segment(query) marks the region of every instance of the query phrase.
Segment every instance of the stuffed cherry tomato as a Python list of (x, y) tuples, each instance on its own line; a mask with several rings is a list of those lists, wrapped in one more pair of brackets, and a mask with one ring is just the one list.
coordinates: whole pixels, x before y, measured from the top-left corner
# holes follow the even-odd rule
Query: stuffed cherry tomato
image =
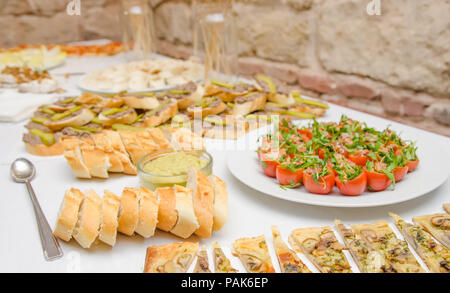
[(357, 165), (361, 166), (365, 166), (366, 163), (368, 159), (367, 155), (367, 151), (359, 151), (352, 153), (348, 154), (348, 159), (353, 162)]
[[(310, 169), (308, 169), (303, 172), (303, 183), (305, 187), (308, 191), (312, 193), (325, 195), (330, 193), (335, 184), (335, 177), (334, 173), (329, 171), (326, 175), (319, 175), (317, 171)], [(314, 175), (316, 178), (315, 180)]]
[(393, 172), (395, 180), (395, 182), (399, 182), (405, 177), (408, 172), (408, 166), (399, 167), (401, 166), (397, 167), (393, 170)]
[(341, 194), (348, 196), (356, 196), (360, 195), (365, 191), (367, 184), (367, 175), (366, 173), (363, 169), (360, 174), (356, 177), (352, 179), (348, 179), (344, 181), (340, 180), (339, 176), (336, 177), (336, 184)]
[(303, 174), (303, 170), (301, 169), (295, 171), (288, 169), (284, 166), (283, 165), (279, 165), (277, 166), (276, 167), (276, 177), (280, 185), (288, 186), (289, 185), (296, 186), (294, 185), (299, 185), (302, 181)]
[(365, 170), (367, 177), (367, 185), (369, 190), (372, 191), (383, 191), (387, 189), (392, 183), (392, 180), (384, 173), (382, 173), (374, 171), (370, 171), (365, 168), (363, 169)]
[(276, 178), (276, 167), (279, 165), (278, 162), (274, 161), (266, 161), (262, 160), (261, 163), (263, 170), (264, 174), (269, 177)]
[(406, 165), (408, 168), (408, 172), (413, 172), (417, 168), (419, 164), (419, 160), (415, 160), (411, 161), (408, 161), (406, 164)]

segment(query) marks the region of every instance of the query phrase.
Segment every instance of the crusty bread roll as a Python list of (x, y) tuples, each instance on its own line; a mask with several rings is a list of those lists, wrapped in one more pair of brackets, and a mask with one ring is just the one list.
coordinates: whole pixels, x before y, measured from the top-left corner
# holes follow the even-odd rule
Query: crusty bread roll
[(200, 227), (194, 233), (201, 238), (208, 238), (211, 236), (213, 224), (214, 196), (214, 192), (213, 187), (208, 179), (202, 172), (192, 166), (187, 172), (188, 176), (186, 186), (193, 191), (193, 201), (195, 214), (199, 223)]
[(89, 190), (81, 206), (79, 213), (79, 217), (75, 228), (73, 234), (73, 238), (84, 248), (89, 248), (96, 239), (99, 233), (102, 201), (100, 197), (93, 190)]
[(146, 155), (159, 149), (158, 145), (154, 141), (152, 137), (149, 132), (145, 131), (138, 131), (122, 130), (118, 130), (123, 143), (133, 163), (136, 165), (141, 158)]
[(157, 188), (155, 191), (159, 199), (158, 220), (157, 228), (163, 231), (169, 232), (175, 225), (177, 221), (178, 215), (176, 209), (176, 198), (174, 189), (170, 187), (163, 187), (161, 188)]
[(85, 163), (82, 154), (79, 144), (79, 139), (74, 137), (72, 138), (67, 138), (63, 139), (62, 143), (64, 150), (64, 156), (66, 159), (74, 174), (78, 178), (88, 178), (86, 179), (92, 178), (88, 168)]
[(115, 172), (120, 173), (124, 172), (124, 169), (121, 156), (120, 155), (112, 146), (111, 141), (109, 138), (108, 134), (105, 132), (99, 132), (91, 135), (95, 143), (95, 146), (104, 152), (108, 158), (110, 165), (108, 169), (109, 172)]
[(216, 231), (220, 230), (227, 221), (228, 209), (228, 194), (226, 188), (226, 183), (215, 175), (210, 175), (208, 178), (212, 185), (214, 189), (214, 198), (213, 221), (213, 230)]
[(118, 132), (110, 130), (106, 130), (103, 132), (107, 135), (112, 147), (116, 152), (116, 154), (121, 160), (123, 168), (123, 172), (126, 174), (132, 175), (136, 175), (137, 173), (136, 167), (133, 164), (127, 152), (120, 136)]
[(79, 111), (72, 114), (68, 117), (58, 120), (54, 120), (56, 121), (48, 120), (50, 121), (44, 123), (44, 125), (54, 131), (55, 131), (65, 128), (63, 127), (74, 126), (80, 126), (84, 125), (88, 123), (93, 119), (94, 119), (95, 115), (92, 111), (86, 108), (84, 108)]
[(143, 187), (140, 188), (139, 211), (139, 217), (138, 224), (135, 230), (135, 232), (139, 234), (145, 238), (148, 238), (154, 235), (155, 230), (158, 220), (158, 206), (159, 204), (157, 196), (154, 192), (147, 189)]
[(64, 149), (62, 144), (63, 143), (59, 141), (50, 146), (48, 146), (44, 144), (32, 144), (25, 142), (25, 147), (27, 152), (33, 155), (40, 156), (58, 156), (63, 154), (64, 153)]
[(139, 204), (140, 190), (133, 188), (125, 188), (123, 191), (121, 201), (121, 206), (119, 212), (119, 221), (118, 231), (126, 235), (131, 236), (133, 235), (138, 224), (139, 214)]
[(99, 234), (99, 239), (103, 242), (111, 246), (115, 245), (118, 226), (118, 216), (120, 205), (120, 197), (105, 189), (102, 204), (102, 218)]
[(192, 190), (175, 184), (174, 188), (176, 199), (176, 203), (175, 208), (177, 212), (177, 221), (175, 225), (170, 232), (182, 238), (188, 238), (199, 228), (199, 224), (195, 215), (193, 204), (192, 194)]
[(61, 239), (65, 241), (70, 241), (75, 227), (78, 220), (78, 216), (79, 210), (84, 198), (84, 194), (78, 189), (72, 188), (66, 192), (62, 203), (60, 207), (55, 228), (53, 234)]
[(108, 155), (102, 150), (91, 143), (86, 142), (80, 139), (80, 147), (83, 158), (87, 168), (88, 168), (89, 172), (92, 177), (96, 177), (106, 179), (109, 177), (108, 172), (109, 167), (110, 168), (111, 164), (110, 164)]
[(126, 105), (130, 107), (130, 108), (141, 109), (149, 110), (157, 108), (160, 104), (160, 102), (157, 97), (156, 95), (152, 96), (139, 96), (138, 94), (134, 95), (130, 95), (132, 94), (122, 97)]

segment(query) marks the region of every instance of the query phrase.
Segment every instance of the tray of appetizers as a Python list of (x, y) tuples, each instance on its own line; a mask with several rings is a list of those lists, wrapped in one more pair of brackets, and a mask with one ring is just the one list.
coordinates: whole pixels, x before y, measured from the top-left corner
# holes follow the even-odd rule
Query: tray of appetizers
[(247, 150), (228, 153), (227, 160), (228, 168), (235, 177), (248, 186), (268, 195), (286, 200), (314, 205), (340, 207), (363, 207), (388, 205), (413, 199), (426, 194), (437, 188), (447, 180), (449, 173), (448, 169), (436, 168), (443, 161), (448, 161), (440, 147), (422, 141), (414, 142), (405, 139), (389, 128), (378, 130), (358, 121), (342, 116), (338, 122), (315, 122), (308, 124), (299, 124), (283, 119), (279, 122), (279, 127), (260, 136), (257, 132), (250, 133), (246, 139), (252, 141), (260, 140), (260, 145), (254, 145)]

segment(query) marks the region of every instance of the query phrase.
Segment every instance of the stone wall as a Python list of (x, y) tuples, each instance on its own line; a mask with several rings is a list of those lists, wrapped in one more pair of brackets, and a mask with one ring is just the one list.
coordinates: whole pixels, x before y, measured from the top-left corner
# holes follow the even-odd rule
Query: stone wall
[[(234, 13), (239, 33), (240, 73), (245, 76), (261, 72), (274, 76), (290, 84), (297, 84), (308, 95), (429, 130), (450, 136), (450, 17), (450, 0), (381, 0), (381, 15), (369, 16), (366, 11), (366, 5), (372, 0), (235, 0)], [(119, 0), (82, 0), (82, 16), (68, 16), (64, 10), (69, 0), (0, 0), (0, 26), (4, 32), (0, 46), (11, 46), (21, 43), (48, 43), (100, 38), (120, 39), (120, 25), (118, 19), (120, 9)], [(156, 31), (158, 38), (157, 47), (159, 52), (179, 58), (188, 58), (192, 51), (192, 18), (189, 0), (149, 0), (154, 10)]]

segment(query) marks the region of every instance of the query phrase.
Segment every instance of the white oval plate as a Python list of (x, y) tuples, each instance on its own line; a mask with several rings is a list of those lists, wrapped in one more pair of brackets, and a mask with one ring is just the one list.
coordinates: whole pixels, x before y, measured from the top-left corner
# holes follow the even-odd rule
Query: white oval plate
[[(285, 190), (280, 187), (276, 179), (265, 176), (263, 172), (256, 153), (256, 148), (254, 144), (249, 150), (238, 151), (234, 151), (227, 153), (227, 165), (231, 173), (240, 181), (251, 188), (271, 196), (282, 199), (312, 205), (334, 207), (368, 207), (389, 205), (406, 201), (422, 196), (432, 191), (441, 185), (447, 180), (449, 173), (448, 168), (440, 168), (443, 162), (449, 161), (444, 151), (433, 145), (418, 141), (418, 156), (421, 161), (417, 169), (413, 172), (408, 174), (402, 181), (397, 183), (394, 190), (391, 186), (388, 190), (380, 192), (370, 192), (366, 191), (362, 195), (354, 197), (340, 195), (336, 186), (330, 195), (320, 195), (309, 193), (303, 186), (293, 189), (289, 189)], [(249, 133), (250, 141), (256, 141), (256, 136)]]
[[(168, 85), (163, 87), (157, 88), (146, 88), (134, 91), (127, 91), (128, 94), (147, 92), (159, 92), (169, 90), (179, 85)], [(78, 88), (84, 92), (87, 92), (101, 94), (117, 94), (117, 92), (115, 91), (100, 90), (96, 89), (92, 89), (82, 86), (83, 82), (78, 83)]]

